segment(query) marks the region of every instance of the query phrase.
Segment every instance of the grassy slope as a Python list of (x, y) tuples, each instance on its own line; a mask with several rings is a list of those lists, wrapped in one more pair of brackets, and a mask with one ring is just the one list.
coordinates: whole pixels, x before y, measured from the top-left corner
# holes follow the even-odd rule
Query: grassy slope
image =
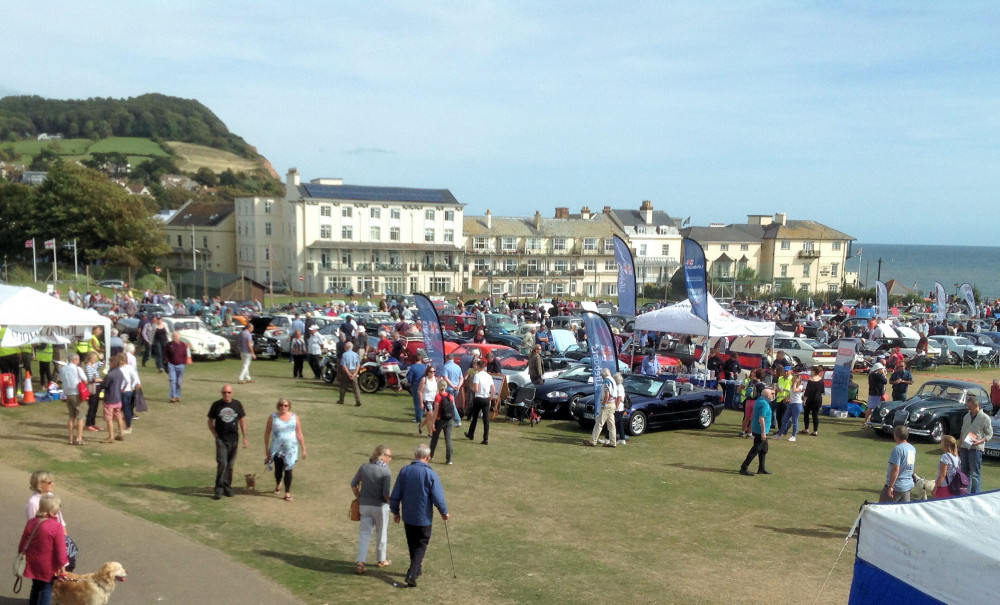
[(230, 152), (188, 143), (170, 141), (166, 143), (176, 155), (176, 162), (179, 168), (184, 171), (194, 171), (203, 166), (210, 168), (216, 172), (221, 172), (230, 167), (235, 172), (250, 172), (261, 167), (260, 162), (241, 157)]
[[(368, 396), (364, 407), (336, 406), (332, 388), (310, 381), (292, 381), (288, 361), (257, 361), (253, 366), (255, 385), (233, 385), (248, 411), (250, 448), (239, 453), (237, 473), (257, 472), (261, 493), (228, 500), (225, 508), (209, 499), (214, 470), (213, 449), (203, 416), (223, 381), (236, 376), (239, 362), (229, 360), (191, 365), (185, 377), (184, 404), (165, 404), (166, 377), (144, 368), (141, 373), (151, 405), (125, 444), (65, 447), (65, 409), (60, 403), (1, 410), (0, 449), (7, 463), (26, 471), (49, 466), (73, 489), (172, 528), (229, 553), (285, 585), (310, 602), (426, 602), (428, 589), (437, 601), (459, 603), (588, 602), (612, 589), (627, 601), (649, 603), (844, 603), (851, 578), (851, 546), (844, 553), (819, 601), (814, 601), (843, 544), (861, 502), (877, 499), (892, 442), (860, 428), (858, 420), (821, 419), (821, 436), (772, 444), (769, 462), (773, 476), (746, 478), (734, 474), (750, 443), (735, 436), (739, 415), (727, 410), (709, 430), (679, 429), (648, 434), (617, 450), (580, 447), (583, 432), (573, 423), (553, 420), (533, 428), (494, 423), (487, 448), (456, 435), (455, 466), (433, 465), (441, 477), (452, 516), (449, 528), (459, 578), (452, 579), (444, 525), (437, 520), (420, 591), (395, 591), (388, 584), (401, 579), (408, 559), (401, 526), (389, 527), (390, 571), (352, 576), (358, 526), (346, 520), (350, 477), (378, 442), (394, 448), (393, 473), (407, 463), (417, 442), (409, 397), (391, 394)], [(263, 424), (279, 395), (289, 397), (303, 420), (309, 456), (296, 467), (293, 504), (274, 498), (263, 466)], [(932, 475), (938, 455), (936, 446), (917, 441), (917, 473)], [(984, 490), (1000, 487), (995, 462), (984, 463)], [(988, 381), (991, 371), (955, 370), (954, 375)]]

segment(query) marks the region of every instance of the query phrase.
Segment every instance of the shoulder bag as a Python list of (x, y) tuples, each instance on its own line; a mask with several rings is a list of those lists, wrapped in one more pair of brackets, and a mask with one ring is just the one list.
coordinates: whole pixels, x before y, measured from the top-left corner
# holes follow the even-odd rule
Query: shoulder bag
[(349, 513), (349, 519), (356, 522), (360, 521), (360, 513), (359, 502), (358, 498), (354, 498), (351, 503)]
[(19, 593), (23, 582), (26, 565), (26, 552), (30, 545), (31, 541), (44, 519), (38, 521), (32, 530), (25, 545), (24, 552), (19, 552), (14, 561), (13, 568), (13, 572), (15, 576), (15, 580), (13, 590), (15, 594)]

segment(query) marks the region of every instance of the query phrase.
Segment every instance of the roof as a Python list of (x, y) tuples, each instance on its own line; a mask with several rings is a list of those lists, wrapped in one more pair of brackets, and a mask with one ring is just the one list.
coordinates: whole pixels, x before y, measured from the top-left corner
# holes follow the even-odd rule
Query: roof
[(700, 243), (709, 242), (734, 242), (738, 243), (761, 242), (763, 238), (763, 230), (759, 225), (737, 224), (720, 227), (689, 227), (679, 230), (683, 237), (692, 239)]
[(218, 225), (235, 211), (235, 203), (230, 201), (189, 201), (176, 212), (165, 224), (169, 227), (213, 227)]
[(917, 294), (914, 290), (894, 279), (889, 279), (885, 284), (887, 292), (887, 296), (916, 296)]
[(603, 213), (594, 215), (590, 219), (574, 218), (565, 219), (547, 218), (540, 218), (536, 229), (534, 217), (507, 217), (491, 216), (492, 228), (486, 228), (486, 216), (464, 216), (463, 233), (467, 237), (499, 235), (517, 237), (570, 237), (574, 238), (589, 237), (609, 237), (619, 231), (609, 217)]
[(682, 235), (700, 242), (759, 242), (765, 239), (824, 240), (856, 240), (853, 237), (814, 221), (806, 220), (787, 220), (785, 224), (773, 223), (764, 226), (744, 223), (727, 225), (723, 227), (690, 227), (680, 230)]
[(784, 225), (777, 223), (772, 223), (763, 227), (764, 238), (775, 239), (818, 240), (854, 240), (855, 238), (817, 222), (809, 220), (787, 220)]
[[(611, 212), (623, 227), (627, 227), (647, 226), (644, 216), (644, 212), (640, 210), (630, 209), (612, 209)], [(666, 212), (653, 210), (652, 213), (652, 226), (656, 227), (667, 226), (675, 229), (680, 226), (680, 220), (670, 217)]]
[(395, 187), (344, 185), (330, 185), (306, 183), (297, 187), (300, 196), (304, 198), (312, 198), (351, 201), (384, 202), (402, 202), (461, 205), (448, 189), (430, 189)]

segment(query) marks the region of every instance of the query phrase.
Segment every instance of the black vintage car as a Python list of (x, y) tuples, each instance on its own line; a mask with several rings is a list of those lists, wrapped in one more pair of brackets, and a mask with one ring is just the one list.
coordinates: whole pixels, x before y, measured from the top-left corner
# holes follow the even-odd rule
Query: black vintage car
[[(703, 429), (709, 427), (723, 410), (722, 391), (697, 387), (689, 383), (680, 383), (657, 376), (632, 374), (624, 376), (622, 384), (626, 393), (625, 426), (630, 435), (641, 435), (649, 429), (684, 424), (691, 424)], [(586, 430), (593, 429), (595, 414), (592, 394), (570, 405), (571, 416)]]
[(592, 379), (592, 371), (589, 365), (577, 365), (552, 378), (546, 379), (544, 383), (536, 386), (534, 401), (537, 412), (545, 417), (570, 418), (569, 410), (571, 402), (576, 401), (593, 394), (594, 390)]
[(930, 381), (921, 386), (915, 395), (904, 401), (889, 401), (880, 403), (873, 411), (867, 425), (880, 433), (891, 434), (894, 426), (903, 425), (908, 427), (910, 435), (925, 437), (935, 443), (939, 443), (944, 435), (952, 435), (958, 439), (963, 418), (968, 413), (965, 403), (968, 395), (975, 395), (982, 410), (991, 415), (993, 408), (986, 390), (981, 385), (965, 381), (940, 379)]
[[(252, 326), (253, 336), (253, 348), (255, 355), (259, 358), (269, 358), (276, 361), (282, 353), (281, 345), (277, 338), (265, 335), (265, 331), (271, 326), (271, 316), (254, 317), (249, 320)], [(222, 328), (220, 334), (229, 341), (231, 346), (230, 351), (235, 357), (239, 357), (240, 353), (238, 343), (243, 330), (242, 326), (237, 325), (227, 328)]]

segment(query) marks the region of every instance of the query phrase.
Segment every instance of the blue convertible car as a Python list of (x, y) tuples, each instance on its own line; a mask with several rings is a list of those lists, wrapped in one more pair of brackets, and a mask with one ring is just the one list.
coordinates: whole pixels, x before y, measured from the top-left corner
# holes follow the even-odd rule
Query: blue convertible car
[[(632, 374), (624, 376), (623, 383), (626, 394), (626, 407), (625, 411), (626, 429), (631, 435), (641, 435), (650, 429), (679, 424), (693, 424), (701, 428), (708, 428), (723, 410), (722, 391), (696, 387), (689, 383), (680, 383), (660, 377)], [(591, 430), (595, 419), (593, 394), (570, 404), (570, 414), (584, 429)]]

